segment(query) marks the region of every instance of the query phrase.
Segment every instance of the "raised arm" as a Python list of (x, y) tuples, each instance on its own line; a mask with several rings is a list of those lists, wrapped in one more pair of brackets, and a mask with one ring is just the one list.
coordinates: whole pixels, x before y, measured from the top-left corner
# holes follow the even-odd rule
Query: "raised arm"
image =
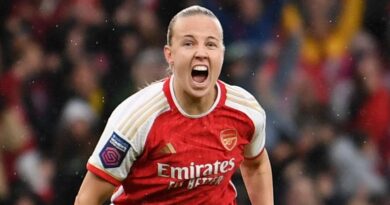
[(100, 205), (104, 203), (112, 194), (115, 188), (115, 186), (101, 178), (92, 173), (88, 171), (83, 181), (75, 201), (74, 205)]
[(273, 192), (272, 173), (269, 158), (266, 150), (264, 150), (259, 156), (254, 159), (245, 159), (240, 168), (243, 179), (252, 205), (274, 205), (273, 196)]

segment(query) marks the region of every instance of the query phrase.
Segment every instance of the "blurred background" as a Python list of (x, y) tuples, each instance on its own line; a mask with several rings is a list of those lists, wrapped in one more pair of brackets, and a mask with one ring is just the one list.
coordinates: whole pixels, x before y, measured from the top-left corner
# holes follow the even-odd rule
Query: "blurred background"
[[(203, 5), (213, 11), (220, 20), (224, 29), (225, 44), (227, 49), (221, 79), (229, 83), (240, 85), (255, 95), (267, 112), (267, 147), (272, 163), (276, 205), (390, 205), (390, 0), (215, 0), (204, 1), (188, 0), (2, 0), (0, 8), (0, 204), (15, 205), (51, 205), (72, 204), (86, 170), (85, 165), (111, 112), (121, 101), (149, 83), (167, 75), (162, 49), (166, 41), (166, 28), (172, 16), (183, 8), (195, 4)], [(233, 178), (238, 190), (238, 204), (249, 204), (239, 173)]]

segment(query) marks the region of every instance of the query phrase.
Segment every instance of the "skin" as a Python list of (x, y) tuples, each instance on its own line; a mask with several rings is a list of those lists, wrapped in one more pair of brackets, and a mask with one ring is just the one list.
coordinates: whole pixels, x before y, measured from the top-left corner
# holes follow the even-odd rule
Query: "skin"
[[(217, 94), (216, 83), (219, 77), (223, 63), (224, 51), (222, 28), (218, 20), (209, 16), (201, 15), (179, 17), (173, 27), (172, 44), (164, 47), (164, 53), (167, 61), (171, 67), (174, 77), (174, 83), (173, 83), (175, 95), (180, 105), (186, 113), (193, 115), (205, 113), (210, 109), (216, 98)], [(245, 160), (241, 166), (242, 175), (252, 204), (273, 205), (273, 193), (271, 168), (267, 152), (265, 151), (254, 159)], [(114, 191), (115, 187), (111, 184), (89, 172), (88, 172), (81, 186), (74, 205), (96, 205), (104, 203)], [(198, 83), (192, 79), (191, 72), (195, 65), (202, 65), (208, 67), (208, 77), (204, 82)]]
[(115, 186), (99, 177), (88, 171), (83, 181), (78, 194), (76, 197), (74, 205), (100, 205), (104, 203), (111, 195), (114, 192)]
[(244, 181), (246, 189), (252, 205), (274, 205), (273, 193), (272, 172), (270, 163), (267, 151), (265, 149), (259, 156), (254, 159), (245, 159), (242, 164), (240, 168), (242, 177)]
[[(209, 110), (214, 102), (217, 95), (217, 91), (215, 85), (221, 72), (224, 56), (224, 50), (222, 29), (218, 20), (209, 16), (201, 15), (179, 17), (173, 27), (172, 45), (168, 45), (164, 47), (164, 53), (167, 61), (171, 67), (174, 77), (174, 90), (181, 107), (189, 114), (201, 114)], [(204, 83), (197, 83), (192, 79), (191, 72), (195, 65), (203, 65), (208, 67), (208, 77)]]
[[(217, 19), (203, 15), (197, 15), (179, 18), (174, 26), (171, 46), (165, 46), (164, 53), (168, 63), (170, 64), (174, 75), (174, 88), (175, 94), (182, 108), (189, 114), (201, 114), (209, 110), (215, 100), (217, 93), (215, 86), (220, 74), (223, 62), (223, 58), (225, 49), (223, 43), (223, 34), (221, 26)], [(272, 173), (269, 159), (266, 149), (264, 152), (254, 159), (245, 160), (241, 166), (241, 172), (251, 201), (253, 205), (269, 205), (273, 204), (273, 194)], [(196, 65), (206, 65), (209, 71), (208, 80), (200, 85), (193, 81), (191, 75), (192, 68)]]

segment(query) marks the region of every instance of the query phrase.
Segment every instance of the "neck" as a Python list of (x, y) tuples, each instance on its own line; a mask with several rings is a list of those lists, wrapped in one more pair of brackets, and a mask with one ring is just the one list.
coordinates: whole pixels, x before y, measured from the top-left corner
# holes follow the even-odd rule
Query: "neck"
[(204, 96), (200, 97), (196, 97), (192, 96), (186, 92), (177, 88), (173, 82), (173, 87), (174, 93), (179, 105), (184, 111), (186, 113), (190, 115), (200, 115), (209, 111), (213, 105), (217, 97), (218, 91), (217, 86), (213, 87), (215, 88), (210, 92)]

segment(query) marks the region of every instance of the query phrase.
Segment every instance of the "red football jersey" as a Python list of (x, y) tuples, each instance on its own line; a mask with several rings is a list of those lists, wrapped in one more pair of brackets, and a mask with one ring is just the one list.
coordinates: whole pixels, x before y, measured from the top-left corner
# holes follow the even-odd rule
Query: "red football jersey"
[(117, 186), (111, 198), (112, 204), (235, 204), (236, 192), (235, 188), (231, 181), (231, 177), (240, 165), (244, 158), (253, 158), (259, 155), (263, 150), (265, 141), (265, 113), (254, 97), (241, 88), (217, 81), (218, 95), (214, 104), (208, 112), (200, 115), (188, 115), (179, 105), (174, 95), (173, 88), (173, 76), (163, 81), (155, 83), (141, 90), (121, 103), (114, 111), (110, 117), (100, 140), (88, 162), (87, 167), (89, 171)]

